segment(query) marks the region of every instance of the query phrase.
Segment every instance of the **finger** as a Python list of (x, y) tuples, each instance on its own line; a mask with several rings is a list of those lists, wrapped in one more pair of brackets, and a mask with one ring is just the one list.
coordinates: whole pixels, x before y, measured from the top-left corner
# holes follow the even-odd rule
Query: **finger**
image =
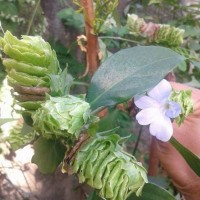
[(194, 153), (198, 155), (200, 155), (200, 125), (199, 121), (200, 117), (200, 90), (192, 88), (182, 84), (178, 83), (171, 83), (173, 88), (176, 90), (192, 90), (192, 99), (194, 104), (194, 108), (193, 113), (192, 113), (185, 119), (184, 123), (179, 126), (175, 123), (173, 123), (173, 132), (174, 132), (173, 136), (182, 144), (187, 148), (191, 150)]

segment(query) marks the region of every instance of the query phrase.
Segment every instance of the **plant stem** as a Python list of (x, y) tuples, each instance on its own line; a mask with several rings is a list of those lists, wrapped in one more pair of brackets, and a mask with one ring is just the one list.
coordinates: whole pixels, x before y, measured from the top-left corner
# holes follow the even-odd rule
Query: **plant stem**
[(157, 175), (157, 171), (159, 162), (157, 151), (156, 144), (156, 139), (153, 135), (152, 138), (150, 149), (149, 163), (148, 174), (150, 176), (155, 176)]
[(81, 0), (81, 4), (83, 8), (83, 11), (85, 23), (85, 28), (87, 40), (87, 55), (86, 57), (87, 61), (86, 68), (85, 72), (83, 76), (87, 75), (88, 71), (92, 76), (94, 74), (97, 69), (99, 65), (99, 61), (98, 54), (99, 52), (98, 39), (97, 35), (94, 34), (94, 28), (95, 14), (93, 4), (93, 0)]
[(5, 34), (4, 30), (2, 26), (1, 21), (0, 22), (0, 29), (3, 33), (4, 34)]
[(31, 27), (33, 23), (34, 18), (36, 14), (38, 8), (40, 4), (40, 1), (42, 0), (38, 0), (34, 9), (30, 20), (28, 26), (26, 33), (26, 35), (29, 35), (30, 33)]
[(91, 112), (91, 115), (94, 115), (102, 111), (107, 107), (104, 106), (102, 106), (98, 108)]
[(132, 155), (135, 156), (136, 152), (137, 151), (140, 140), (142, 133), (143, 129), (141, 125), (139, 128), (137, 141), (136, 142)]
[(191, 57), (188, 59), (193, 60), (197, 62), (200, 62), (200, 58), (195, 57)]
[(133, 43), (140, 44), (141, 42), (136, 41), (124, 38), (119, 37), (107, 36), (101, 36), (98, 38), (103, 39), (111, 39), (124, 41)]
[(71, 161), (75, 155), (76, 153), (80, 148), (85, 141), (89, 139), (90, 136), (89, 135), (84, 133), (85, 134), (80, 135), (79, 139), (77, 140), (72, 148), (73, 149), (71, 149), (67, 152), (67, 156), (64, 158), (64, 162), (69, 165)]
[(73, 81), (74, 86), (75, 85), (79, 85), (88, 87), (90, 85), (88, 83), (76, 81)]

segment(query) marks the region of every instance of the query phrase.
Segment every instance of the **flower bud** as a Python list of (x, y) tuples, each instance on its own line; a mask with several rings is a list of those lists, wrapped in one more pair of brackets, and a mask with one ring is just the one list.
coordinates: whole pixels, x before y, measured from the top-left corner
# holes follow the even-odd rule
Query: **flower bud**
[(138, 17), (137, 15), (133, 14), (128, 14), (127, 25), (130, 33), (137, 36), (141, 34), (141, 29), (144, 25), (145, 23), (144, 19)]
[(146, 23), (143, 18), (139, 18), (137, 15), (133, 14), (128, 14), (127, 24), (130, 34), (132, 34), (138, 36), (142, 36), (148, 38), (150, 42), (154, 42), (160, 44), (165, 44), (169, 46), (175, 47), (180, 46), (183, 42), (183, 38), (184, 30), (179, 28), (174, 27), (169, 25), (163, 24), (155, 24), (151, 22), (150, 23)]
[(147, 181), (146, 170), (142, 167), (141, 163), (137, 162), (135, 158), (131, 155), (123, 151), (121, 146), (117, 143), (120, 141), (120, 136), (116, 134), (109, 135), (105, 136), (99, 134), (93, 138), (89, 139), (85, 145), (79, 150), (76, 156), (72, 162), (72, 168), (73, 172), (78, 174), (79, 180), (81, 183), (85, 182), (92, 187), (98, 190), (98, 194), (104, 199), (115, 200), (113, 199), (125, 200), (131, 193), (135, 192), (138, 197), (141, 193), (142, 189), (144, 185)]
[(4, 33), (4, 38), (1, 38), (1, 46), (5, 54), (9, 57), (20, 62), (21, 62), (32, 65), (34, 67), (35, 66), (47, 68), (49, 73), (58, 73), (59, 68), (59, 64), (56, 55), (55, 51), (51, 49), (50, 44), (46, 42), (39, 36), (27, 36), (23, 35), (21, 40), (18, 39), (14, 36), (8, 31), (6, 31), (5, 35)]
[(81, 99), (74, 96), (69, 95), (65, 97), (50, 97), (50, 100), (48, 100), (44, 103), (41, 106), (32, 116), (33, 120), (33, 127), (46, 138), (57, 138), (62, 137), (72, 139), (72, 140), (77, 139), (84, 125), (88, 122), (90, 115), (90, 106), (88, 103)]
[(181, 113), (176, 119), (175, 117), (176, 122), (179, 126), (183, 123), (185, 119), (189, 114), (193, 112), (193, 108), (194, 106), (191, 95), (192, 95), (192, 91), (190, 90), (184, 90), (180, 91), (172, 90), (172, 92), (170, 98), (173, 101), (178, 103), (181, 107)]

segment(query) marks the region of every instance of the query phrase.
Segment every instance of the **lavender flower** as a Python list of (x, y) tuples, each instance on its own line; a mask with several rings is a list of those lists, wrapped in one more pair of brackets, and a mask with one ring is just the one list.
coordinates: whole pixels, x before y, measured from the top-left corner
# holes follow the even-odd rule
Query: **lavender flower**
[(138, 108), (142, 109), (136, 116), (136, 118), (139, 124), (144, 125), (150, 125), (149, 129), (150, 133), (158, 139), (164, 142), (168, 141), (171, 137), (173, 133), (172, 122), (171, 124), (171, 119), (175, 118), (180, 115), (181, 111), (181, 107), (178, 103), (169, 100), (172, 89), (170, 83), (163, 79), (162, 81), (147, 93), (147, 96), (142, 96), (135, 99), (135, 104)]

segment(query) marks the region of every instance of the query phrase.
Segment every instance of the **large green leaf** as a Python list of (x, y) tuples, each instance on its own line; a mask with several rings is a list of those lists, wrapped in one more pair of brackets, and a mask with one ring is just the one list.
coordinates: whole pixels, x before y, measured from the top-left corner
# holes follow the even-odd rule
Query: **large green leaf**
[(173, 137), (170, 140), (170, 142), (177, 150), (183, 157), (186, 161), (188, 164), (199, 177), (200, 175), (200, 157), (199, 157), (191, 152), (190, 150), (185, 147), (180, 143)]
[(48, 140), (44, 138), (41, 137), (35, 142), (34, 147), (35, 153), (32, 158), (32, 162), (36, 164), (41, 172), (45, 174), (49, 173), (53, 173), (56, 169), (59, 164), (60, 164), (64, 157), (65, 152), (65, 148), (59, 141), (53, 140)]
[(183, 61), (184, 57), (167, 48), (155, 46), (139, 46), (122, 50), (111, 56), (102, 64), (94, 75), (91, 81), (87, 96), (87, 101), (90, 102), (92, 109), (95, 109), (102, 106), (111, 106), (125, 101), (129, 99), (133, 96), (137, 94), (142, 93), (146, 91), (155, 85), (170, 71), (177, 65)]
[(142, 191), (142, 195), (138, 197), (134, 194), (133, 194), (126, 200), (175, 200), (175, 197), (174, 197), (168, 192), (164, 189), (152, 183), (146, 183)]
[[(168, 192), (164, 189), (156, 185), (151, 183), (146, 183), (142, 191), (142, 195), (138, 197), (134, 194), (133, 194), (126, 200), (175, 200), (175, 197), (174, 197)], [(96, 191), (93, 191), (89, 196), (87, 199), (88, 200), (102, 200), (102, 198), (101, 198), (97, 195)]]

